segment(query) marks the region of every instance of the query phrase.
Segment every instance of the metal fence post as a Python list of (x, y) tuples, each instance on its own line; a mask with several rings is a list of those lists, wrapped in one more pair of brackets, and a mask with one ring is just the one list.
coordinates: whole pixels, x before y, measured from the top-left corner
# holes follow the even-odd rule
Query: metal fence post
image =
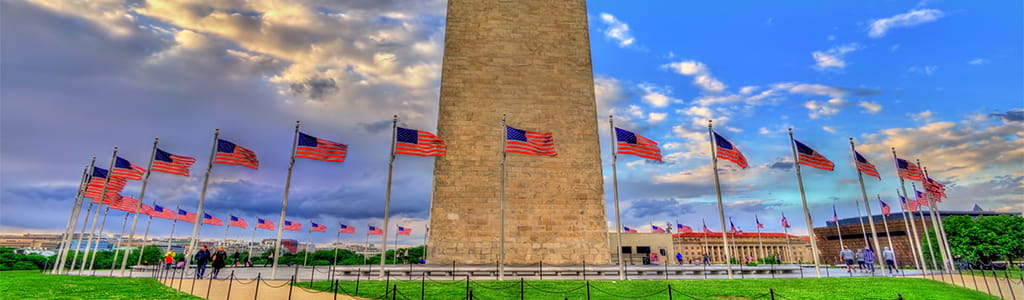
[(1013, 284), (1010, 280), (1008, 275), (1008, 271), (1011, 266), (1008, 263), (1006, 269), (1004, 269), (1004, 277), (1008, 286), (1008, 291), (1012, 297), (1013, 300), (1016, 300), (1016, 294), (1013, 290)]
[(210, 290), (212, 286), (213, 276), (210, 276), (208, 280), (208, 285), (205, 298), (209, 299), (209, 296)]
[(466, 291), (467, 299), (472, 299), (472, 296), (470, 286), (470, 278), (468, 274), (467, 273), (466, 280)]
[(771, 300), (775, 300), (775, 293), (773, 288), (770, 288), (770, 298)]
[(258, 292), (261, 279), (261, 273), (258, 273), (258, 275), (255, 284), (254, 300), (258, 299)]
[(586, 281), (586, 291), (587, 299), (590, 300), (591, 298), (590, 282), (588, 281)]
[(524, 284), (524, 280), (521, 276), (520, 283), (520, 300), (525, 300), (525, 293)]
[(226, 300), (229, 300), (230, 298), (232, 287), (233, 282), (234, 270), (232, 270), (232, 271), (229, 275), (229, 285), (227, 291), (227, 295)]
[(357, 279), (356, 279), (354, 295), (352, 296), (358, 296), (359, 287), (361, 275), (361, 268), (357, 268)]
[(338, 287), (339, 283), (337, 279), (336, 278), (333, 282), (334, 285), (333, 286), (334, 298), (332, 299), (336, 300), (337, 299), (338, 291)]
[(289, 282), (289, 290), (288, 299), (291, 300), (292, 296), (292, 293), (296, 278), (294, 274), (291, 278), (291, 279)]
[(385, 289), (385, 293), (384, 297), (386, 298), (389, 292), (390, 280), (390, 273), (389, 271), (385, 271), (386, 280)]
[(667, 290), (669, 298), (669, 300), (673, 300), (673, 297), (671, 284), (668, 284), (667, 286)]
[(421, 298), (419, 299), (425, 299), (425, 276), (422, 276), (421, 279)]
[(313, 280), (315, 276), (315, 266), (316, 265), (312, 266), (311, 272), (310, 285), (309, 284), (311, 290), (313, 286)]

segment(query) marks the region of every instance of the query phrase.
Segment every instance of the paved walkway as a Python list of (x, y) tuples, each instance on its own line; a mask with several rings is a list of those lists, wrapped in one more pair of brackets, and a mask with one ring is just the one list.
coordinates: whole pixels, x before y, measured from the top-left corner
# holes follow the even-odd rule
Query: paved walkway
[(340, 294), (336, 295), (331, 293), (306, 289), (299, 286), (290, 286), (288, 281), (259, 281), (257, 291), (257, 280), (212, 280), (204, 279), (165, 280), (164, 284), (180, 291), (205, 299), (257, 299), (297, 299), (322, 300), (343, 299), (347, 300), (362, 299)]
[[(950, 276), (948, 274), (940, 278), (939, 276), (935, 276), (934, 280), (940, 281), (990, 294), (1005, 299), (1024, 299), (1024, 284), (1018, 279), (1010, 278), (1008, 283), (1006, 278), (996, 278), (985, 276), (981, 276), (965, 275), (961, 276), (957, 274)], [(933, 279), (929, 277), (923, 277), (927, 279)]]

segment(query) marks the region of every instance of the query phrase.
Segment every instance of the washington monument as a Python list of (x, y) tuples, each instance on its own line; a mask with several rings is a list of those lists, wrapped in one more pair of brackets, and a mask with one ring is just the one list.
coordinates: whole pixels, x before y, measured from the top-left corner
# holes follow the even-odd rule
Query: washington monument
[(585, 0), (488, 0), (476, 1), (450, 0), (448, 6), (439, 113), (438, 132), (447, 142), (447, 156), (437, 160), (435, 165), (428, 256), (431, 263), (493, 264), (499, 260), (500, 234), (501, 164), (505, 130), (501, 118), (507, 114), (507, 125), (523, 130), (552, 133), (557, 156), (549, 157), (509, 153), (505, 161), (504, 264), (554, 264), (609, 264), (603, 183), (586, 6)]

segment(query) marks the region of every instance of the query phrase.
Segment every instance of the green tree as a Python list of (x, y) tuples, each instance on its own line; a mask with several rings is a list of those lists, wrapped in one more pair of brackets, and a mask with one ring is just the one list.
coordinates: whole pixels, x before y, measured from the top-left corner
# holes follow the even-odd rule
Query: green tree
[(943, 220), (944, 226), (947, 233), (952, 254), (968, 262), (985, 264), (1004, 259), (1012, 263), (1016, 259), (1024, 258), (1024, 217), (1016, 216), (992, 216), (973, 218), (969, 216), (954, 216)]

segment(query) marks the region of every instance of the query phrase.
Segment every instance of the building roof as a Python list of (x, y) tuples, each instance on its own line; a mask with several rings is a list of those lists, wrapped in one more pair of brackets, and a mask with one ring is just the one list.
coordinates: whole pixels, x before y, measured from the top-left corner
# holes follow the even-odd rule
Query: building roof
[[(676, 233), (672, 234), (672, 238), (679, 237), (706, 237), (704, 236), (713, 237), (720, 237), (722, 233), (720, 232), (713, 232), (709, 233), (699, 232), (692, 232), (688, 233)], [(777, 237), (782, 238), (786, 237), (795, 238), (802, 238), (802, 237), (790, 234), (782, 233), (761, 232), (760, 235), (762, 237)], [(741, 232), (737, 234), (735, 233), (728, 232), (725, 234), (729, 237), (757, 237), (759, 233), (755, 232)]]
[[(944, 218), (952, 216), (988, 216), (1011, 215), (1020, 215), (1020, 212), (1007, 212), (985, 211), (974, 210), (968, 211), (945, 211), (941, 210), (937, 212), (941, 218)], [(844, 225), (859, 224), (862, 222), (866, 224), (869, 223), (869, 218), (865, 216), (863, 217), (854, 217), (841, 219), (838, 221), (839, 225)], [(885, 217), (886, 221), (905, 220), (904, 215), (894, 209), (890, 215)], [(877, 222), (883, 219), (881, 214), (871, 216)], [(921, 219), (922, 217), (920, 213), (915, 213), (910, 219)], [(930, 219), (930, 213), (924, 210), (923, 219)], [(825, 222), (827, 226), (836, 226), (836, 223), (829, 220)], [(981, 208), (976, 206), (975, 208)]]

